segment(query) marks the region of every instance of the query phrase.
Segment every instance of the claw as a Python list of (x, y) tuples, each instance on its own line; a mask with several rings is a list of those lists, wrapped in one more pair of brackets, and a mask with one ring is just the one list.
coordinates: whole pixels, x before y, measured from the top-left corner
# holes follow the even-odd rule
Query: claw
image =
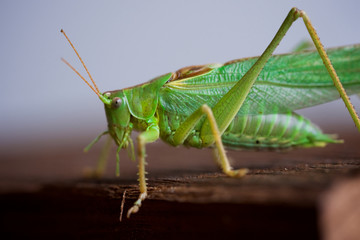
[(141, 193), (139, 196), (139, 197), (135, 203), (134, 203), (133, 207), (130, 208), (127, 213), (127, 218), (130, 218), (130, 216), (132, 213), (136, 213), (138, 212), (140, 207), (141, 207), (142, 201), (144, 201), (147, 196), (147, 195), (146, 191), (145, 193)]
[(135, 205), (129, 209), (127, 213), (127, 218), (130, 218), (130, 215), (133, 213), (137, 213), (139, 210), (139, 206), (137, 205)]
[(85, 168), (83, 172), (83, 176), (86, 178), (93, 179), (97, 179), (101, 178), (104, 174), (103, 175), (103, 171), (99, 171), (98, 169), (89, 168)]
[(249, 171), (249, 169), (245, 168), (241, 168), (243, 169), (231, 170), (227, 171), (229, 172), (225, 172), (226, 175), (231, 177), (240, 178), (245, 176)]

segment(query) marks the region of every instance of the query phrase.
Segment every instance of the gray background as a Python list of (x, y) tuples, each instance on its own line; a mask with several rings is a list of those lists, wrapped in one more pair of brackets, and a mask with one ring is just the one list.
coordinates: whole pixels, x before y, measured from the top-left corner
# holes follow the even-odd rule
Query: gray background
[[(0, 141), (2, 146), (53, 141), (66, 141), (81, 136), (94, 137), (106, 128), (106, 122), (102, 104), (91, 90), (59, 59), (63, 57), (71, 63), (85, 76), (85, 72), (66, 40), (60, 33), (61, 27), (65, 30), (77, 48), (97, 83), (101, 91), (118, 89), (145, 82), (153, 77), (189, 65), (222, 62), (238, 58), (260, 55), (272, 38), (292, 6), (296, 6), (306, 11), (317, 30), (324, 45), (328, 47), (359, 43), (360, 35), (358, 24), (360, 24), (359, 1), (323, 1), (269, 0), (258, 1), (112, 1), (60, 1), (0, 1), (0, 24), (1, 28), (0, 49)], [(317, 123), (332, 132), (343, 128), (356, 131), (341, 101), (316, 107), (314, 111), (301, 111)], [(309, 38), (302, 21), (297, 21), (278, 48), (277, 53), (289, 52), (301, 40)], [(357, 99), (353, 97), (355, 105), (359, 106)]]

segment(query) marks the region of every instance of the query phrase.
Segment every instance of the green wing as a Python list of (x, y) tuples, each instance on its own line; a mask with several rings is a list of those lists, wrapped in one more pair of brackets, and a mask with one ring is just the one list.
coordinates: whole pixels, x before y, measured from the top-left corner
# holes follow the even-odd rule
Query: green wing
[[(271, 57), (256, 81), (243, 105), (239, 111), (238, 115), (283, 113), (316, 105), (338, 99), (339, 95), (319, 55), (316, 51), (309, 51), (307, 52), (295, 53), (283, 55), (275, 55)], [(211, 107), (215, 105), (218, 101), (250, 68), (256, 62), (257, 58), (240, 59), (232, 61), (223, 65), (208, 65), (207, 68), (212, 68), (205, 73), (171, 81), (165, 84), (160, 90), (160, 103), (165, 111), (185, 115), (189, 115), (205, 103)], [(344, 87), (349, 95), (360, 93), (360, 45), (356, 45), (338, 48), (328, 49), (327, 52), (335, 68)]]

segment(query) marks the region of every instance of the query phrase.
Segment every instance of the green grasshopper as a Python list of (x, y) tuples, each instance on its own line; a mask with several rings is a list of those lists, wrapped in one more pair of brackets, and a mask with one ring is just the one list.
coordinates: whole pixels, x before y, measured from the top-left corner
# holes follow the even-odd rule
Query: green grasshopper
[[(138, 199), (128, 211), (127, 216), (137, 212), (147, 196), (147, 187), (145, 175), (145, 145), (155, 141), (159, 138), (173, 146), (184, 145), (199, 148), (213, 146), (217, 152), (219, 166), (226, 175), (232, 177), (242, 177), (247, 173), (247, 169), (232, 170), (223, 146), (231, 148), (276, 148), (299, 147), (320, 147), (330, 143), (341, 142), (326, 134), (307, 119), (292, 111), (312, 106), (337, 99), (340, 95), (360, 132), (360, 121), (338, 77), (338, 73), (350, 94), (360, 93), (360, 45), (342, 47), (327, 50), (337, 71), (336, 73), (310, 21), (305, 12), (296, 8), (292, 8), (270, 44), (260, 57), (235, 60), (222, 64), (211, 64), (186, 67), (174, 72), (165, 74), (146, 83), (129, 88), (101, 93), (79, 55), (65, 33), (61, 30), (80, 59), (94, 86), (87, 82), (67, 61), (62, 60), (79, 75), (98, 96), (104, 104), (109, 129), (97, 137), (89, 146), (98, 141), (102, 135), (109, 134), (117, 144), (117, 176), (119, 172), (119, 153), (122, 148), (134, 149), (130, 134), (133, 129), (141, 132), (137, 138), (138, 143), (139, 179), (140, 194)], [(302, 18), (315, 46), (317, 51), (307, 51), (289, 54), (272, 56), (273, 52), (293, 23), (297, 18)]]

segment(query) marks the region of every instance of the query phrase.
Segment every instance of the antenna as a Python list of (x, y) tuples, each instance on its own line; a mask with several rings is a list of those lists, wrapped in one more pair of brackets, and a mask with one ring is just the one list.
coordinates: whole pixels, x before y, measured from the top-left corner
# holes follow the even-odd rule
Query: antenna
[[(100, 92), (96, 84), (88, 70), (82, 59), (72, 43), (63, 30), (62, 28), (60, 32), (63, 33), (63, 34), (73, 49), (84, 67), (94, 86), (91, 86), (89, 82), (85, 80), (85, 78), (81, 76), (79, 72), (73, 67), (64, 59), (62, 58), (61, 60), (66, 64), (81, 77), (82, 80), (86, 82), (89, 87), (100, 97)], [(95, 87), (95, 89), (93, 88)]]
[(90, 84), (76, 69), (68, 62), (63, 58), (60, 59), (73, 70), (87, 85), (100, 97), (100, 93), (95, 90), (91, 84), (90, 86)]

